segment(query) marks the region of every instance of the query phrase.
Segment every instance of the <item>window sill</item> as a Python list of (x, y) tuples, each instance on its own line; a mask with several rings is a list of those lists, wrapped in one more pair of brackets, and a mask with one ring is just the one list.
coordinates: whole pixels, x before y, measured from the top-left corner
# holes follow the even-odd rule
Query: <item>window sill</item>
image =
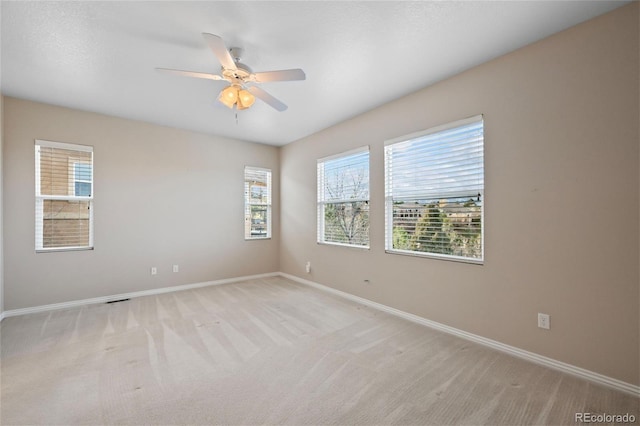
[(456, 256), (446, 255), (441, 255), (429, 253), (424, 253), (407, 251), (399, 250), (385, 250), (386, 254), (401, 255), (415, 257), (428, 258), (436, 260), (441, 260), (461, 263), (465, 263), (475, 265), (484, 265), (484, 259), (479, 259), (465, 258)]
[(35, 252), (38, 253), (47, 253), (58, 252), (79, 251), (91, 251), (95, 249), (92, 247), (61, 247), (59, 248), (50, 248), (36, 249)]
[(347, 248), (363, 250), (370, 250), (370, 246), (365, 246), (346, 244), (340, 243), (326, 242), (322, 242), (318, 241), (317, 244), (319, 245), (334, 246)]

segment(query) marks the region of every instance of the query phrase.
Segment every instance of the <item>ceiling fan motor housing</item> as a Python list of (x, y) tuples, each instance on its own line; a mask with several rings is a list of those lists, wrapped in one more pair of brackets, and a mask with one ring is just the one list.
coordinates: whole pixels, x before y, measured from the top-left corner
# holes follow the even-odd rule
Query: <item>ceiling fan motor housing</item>
[(221, 72), (224, 78), (233, 83), (234, 82), (241, 84), (253, 80), (249, 77), (251, 77), (252, 73), (250, 69), (245, 65), (240, 63), (236, 63), (236, 70), (222, 68)]

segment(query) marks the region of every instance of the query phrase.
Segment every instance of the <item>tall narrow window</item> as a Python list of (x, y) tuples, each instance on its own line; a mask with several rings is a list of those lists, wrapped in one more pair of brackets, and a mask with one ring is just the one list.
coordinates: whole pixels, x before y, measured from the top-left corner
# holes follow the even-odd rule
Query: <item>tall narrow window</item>
[(36, 236), (35, 246), (37, 251), (73, 250), (78, 249), (93, 249), (93, 148), (88, 146), (36, 140), (35, 144), (36, 198), (35, 232)]
[(245, 178), (244, 190), (245, 196), (245, 239), (263, 239), (271, 237), (271, 171), (267, 169), (246, 166), (244, 174)]
[(317, 166), (318, 204), (318, 242), (361, 247), (369, 247), (369, 148), (367, 147), (318, 160)]
[(484, 196), (483, 133), (483, 120), (481, 115), (387, 142), (385, 148), (386, 251), (395, 253), (419, 255), (479, 263), (483, 261)]

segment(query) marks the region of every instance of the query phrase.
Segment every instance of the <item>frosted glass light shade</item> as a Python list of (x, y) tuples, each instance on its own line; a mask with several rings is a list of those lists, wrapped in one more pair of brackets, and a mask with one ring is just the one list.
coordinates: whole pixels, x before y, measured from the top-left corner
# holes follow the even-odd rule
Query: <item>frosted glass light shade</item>
[(255, 97), (248, 91), (244, 89), (243, 89), (239, 91), (238, 96), (238, 109), (244, 109), (248, 108), (253, 105), (255, 101)]
[(233, 108), (233, 105), (237, 102), (238, 98), (238, 88), (234, 86), (230, 86), (221, 91), (218, 100), (229, 108)]

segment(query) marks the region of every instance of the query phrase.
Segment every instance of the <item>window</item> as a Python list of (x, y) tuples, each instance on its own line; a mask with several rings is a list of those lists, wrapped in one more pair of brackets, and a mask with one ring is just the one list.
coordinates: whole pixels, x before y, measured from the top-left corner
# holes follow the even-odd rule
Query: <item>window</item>
[(36, 175), (35, 184), (36, 202), (35, 233), (36, 237), (35, 246), (38, 252), (61, 250), (93, 249), (93, 147), (62, 143), (36, 140), (35, 145), (35, 169)]
[(385, 243), (387, 252), (426, 256), (479, 263), (483, 262), (484, 194), (483, 137), (483, 116), (478, 116), (387, 142), (385, 148), (385, 176), (386, 234)]
[(317, 167), (318, 203), (318, 242), (369, 248), (369, 148), (365, 147), (352, 151), (318, 160)]
[(245, 199), (245, 239), (263, 239), (271, 237), (271, 170), (253, 167), (245, 167), (245, 183), (244, 187)]

